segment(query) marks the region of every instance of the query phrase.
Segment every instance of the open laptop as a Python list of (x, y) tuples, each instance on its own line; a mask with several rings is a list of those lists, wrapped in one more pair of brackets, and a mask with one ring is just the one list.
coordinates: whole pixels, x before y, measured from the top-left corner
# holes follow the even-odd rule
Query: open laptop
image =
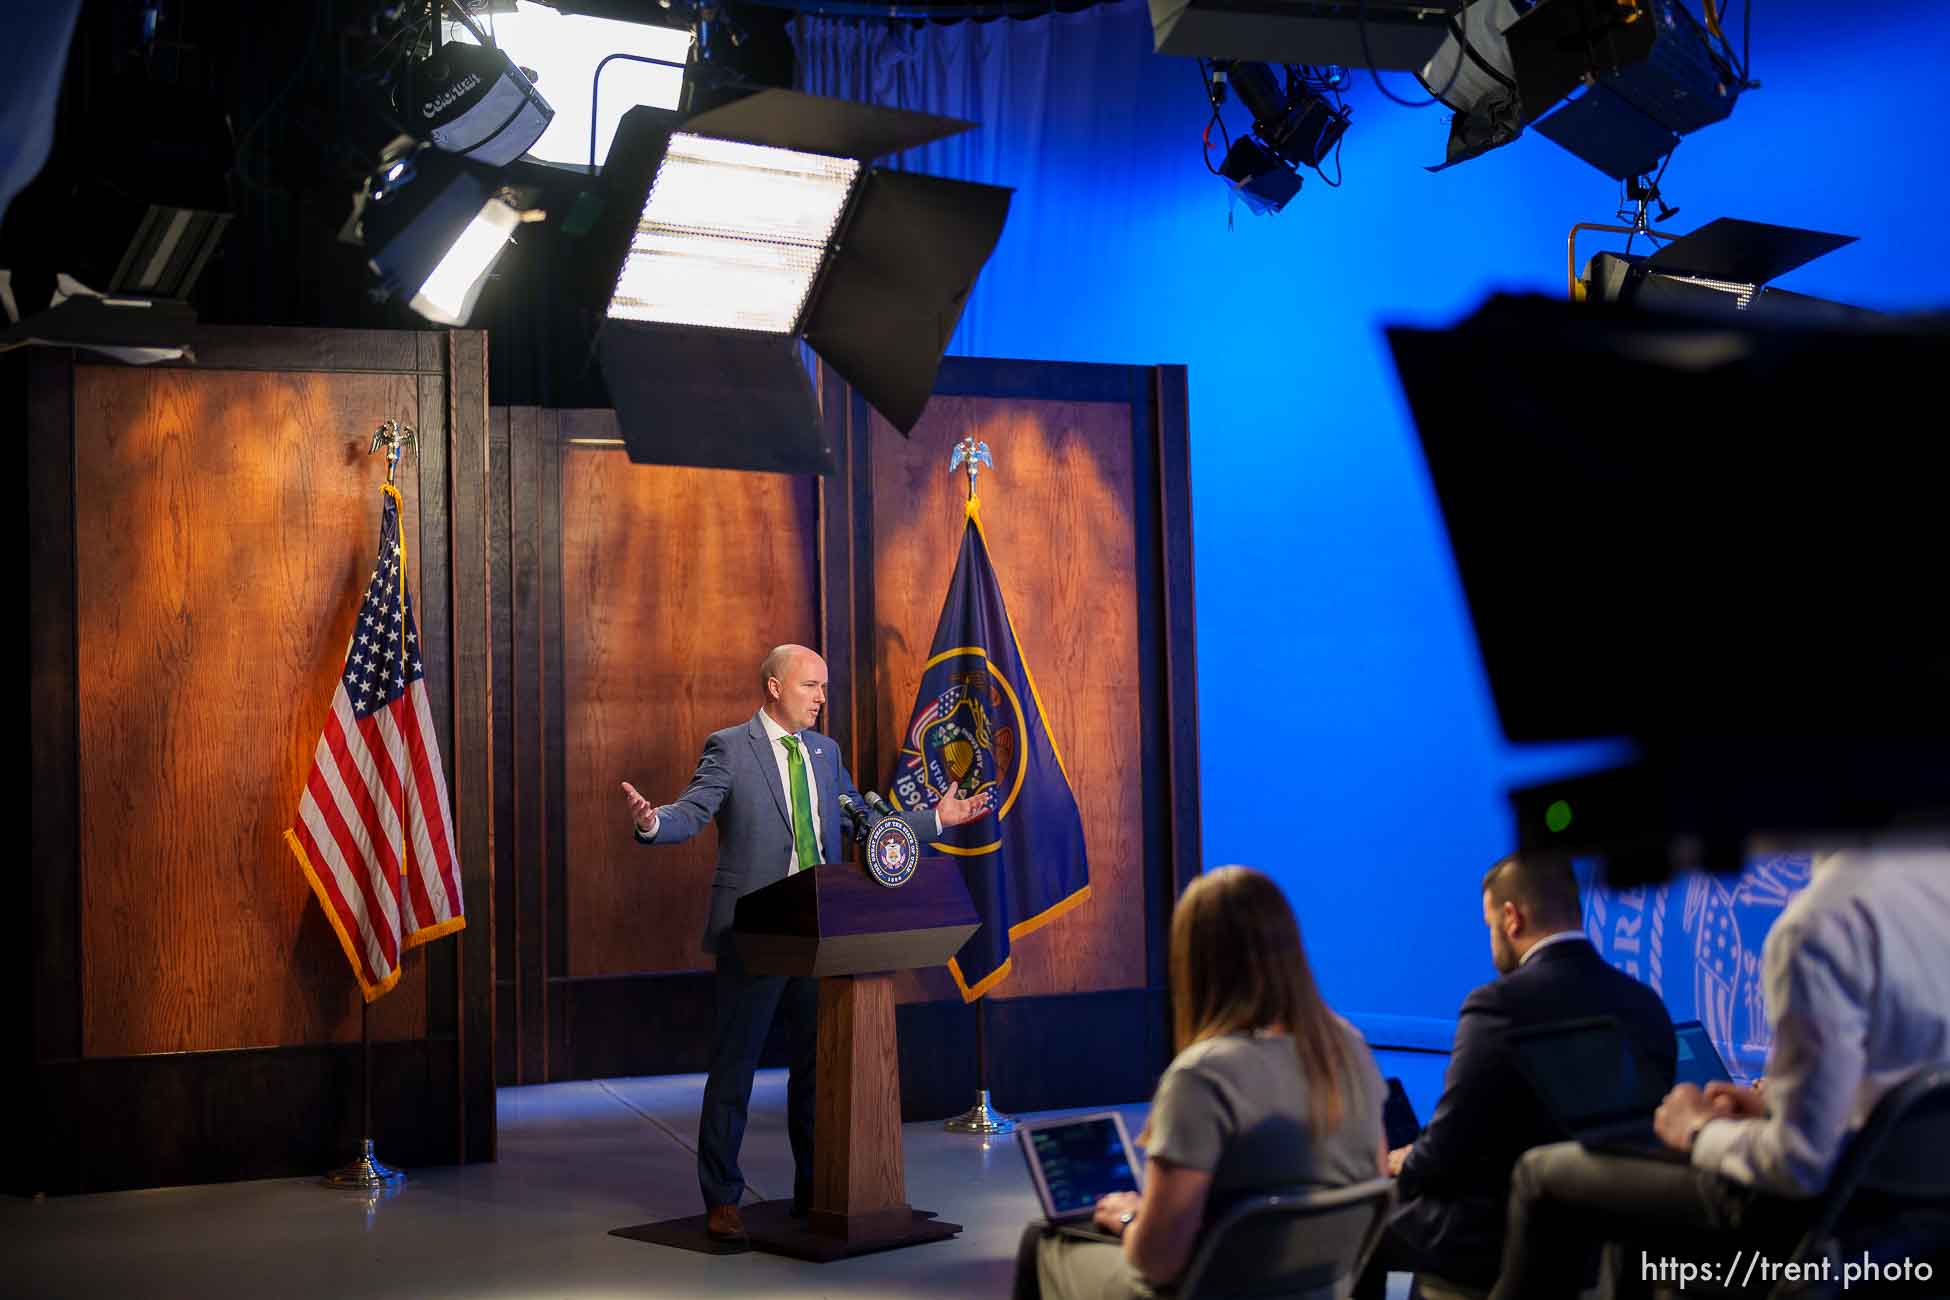
[(1094, 1209), (1100, 1197), (1114, 1192), (1142, 1190), (1139, 1170), (1122, 1116), (1114, 1111), (1022, 1123), (1016, 1133), (1047, 1222), (1070, 1235), (1107, 1241), (1118, 1239), (1092, 1227)]
[(1691, 1083), (1703, 1088), (1711, 1082), (1733, 1082), (1732, 1077), (1715, 1045), (1700, 1022), (1694, 1020), (1677, 1023), (1674, 1027), (1677, 1051), (1675, 1073), (1675, 1083)]
[(1662, 1100), (1664, 1091), (1614, 1017), (1597, 1017), (1512, 1031), (1509, 1039), (1520, 1069), (1560, 1127), (1588, 1150), (1685, 1164), (1690, 1157), (1663, 1144), (1653, 1128), (1652, 1114)]

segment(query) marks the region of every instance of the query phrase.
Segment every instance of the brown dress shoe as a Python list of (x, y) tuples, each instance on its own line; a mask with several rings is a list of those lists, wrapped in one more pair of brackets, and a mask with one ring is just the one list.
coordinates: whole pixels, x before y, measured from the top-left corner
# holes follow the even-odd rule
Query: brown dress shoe
[(745, 1241), (748, 1236), (738, 1207), (732, 1204), (710, 1207), (707, 1214), (706, 1223), (707, 1235), (714, 1239), (724, 1241)]

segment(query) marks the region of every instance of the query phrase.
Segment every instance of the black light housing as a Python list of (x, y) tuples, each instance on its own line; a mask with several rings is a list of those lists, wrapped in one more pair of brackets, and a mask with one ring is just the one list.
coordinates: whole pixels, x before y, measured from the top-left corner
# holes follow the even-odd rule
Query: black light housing
[(1461, 8), (1464, 0), (1149, 0), (1156, 53), (1303, 64), (1406, 70), (1418, 67), (1434, 53), (1446, 33), (1449, 17)]
[(402, 138), (390, 147), (365, 188), (356, 197), (351, 227), (368, 251), (369, 264), (388, 296), (400, 298), (426, 319), (450, 325), (464, 325), (491, 270), (523, 216), (504, 187), (500, 169), (478, 166), (432, 147)]
[(1420, 74), (1443, 102), (1456, 109), (1445, 161), (1429, 170), (1440, 170), (1515, 141), (1527, 125), (1616, 180), (1626, 180), (1652, 172), (1684, 135), (1728, 117), (1744, 84), (1743, 78), (1715, 48), (1708, 33), (1678, 0), (1541, 0), (1525, 13), (1511, 0), (1473, 0), (1456, 19), (1448, 36)]
[(1239, 197), (1257, 214), (1264, 215), (1280, 211), (1302, 188), (1302, 179), (1293, 168), (1249, 135), (1242, 135), (1233, 142), (1219, 168), (1219, 174), (1234, 185)]
[(1296, 77), (1288, 76), (1285, 91), (1267, 63), (1239, 62), (1228, 65), (1229, 81), (1254, 117), (1254, 133), (1274, 153), (1291, 164), (1317, 167), (1335, 147), (1349, 125), (1346, 109), (1338, 109), (1300, 84)]
[(555, 112), (527, 76), (505, 53), (483, 41), (479, 46), (450, 41), (416, 69), (413, 81), (416, 102), (405, 107), (404, 117), (438, 149), (487, 165), (502, 166), (521, 156), (543, 135)]
[(606, 315), (596, 351), (633, 461), (824, 474), (835, 466), (798, 346), (802, 339), (894, 426), (907, 434), (919, 419), (975, 278), (1002, 232), (1011, 190), (872, 167), (869, 161), (968, 130), (971, 122), (769, 89), (693, 117), (645, 107), (626, 114), (603, 170), (606, 209), (593, 233), (596, 296)]
[(1215, 60), (1208, 83), (1208, 94), (1216, 124), (1227, 84), (1234, 89), (1254, 120), (1250, 133), (1232, 141), (1216, 173), (1234, 185), (1236, 195), (1260, 216), (1279, 211), (1301, 190), (1300, 166), (1316, 167), (1336, 149), (1349, 124), (1349, 111), (1338, 102), (1330, 104), (1317, 87), (1322, 86), (1317, 70), (1311, 83), (1303, 69), (1291, 66), (1283, 69), (1284, 78), (1266, 63)]
[(1591, 259), (1580, 287), (1586, 300), (1697, 314), (1740, 314), (1806, 320), (1849, 320), (1876, 316), (1866, 309), (1771, 288), (1767, 282), (1855, 241), (1855, 237), (1721, 217), (1649, 255), (1597, 254)]
[(1950, 323), (1940, 318), (1796, 319), (1684, 315), (1535, 298), (1494, 298), (1452, 329), (1389, 328), (1388, 338), (1428, 464), (1504, 735), (1520, 743), (1628, 737), (1638, 754), (1607, 773), (1512, 792), (1523, 844), (1605, 855), (1612, 881), (1662, 880), (1680, 867), (1738, 870), (1747, 834), (1885, 830), (1905, 811), (1936, 804), (1935, 827), (1950, 825), (1950, 641), (1942, 599), (1942, 484), (1950, 479), (1950, 444), (1915, 414), (1916, 382), (1950, 361)]
[(110, 292), (119, 296), (134, 294), (184, 301), (221, 240), (232, 215), (228, 213), (151, 205), (142, 219), (111, 280)]
[[(83, 124), (72, 161), (27, 188), (8, 212), (13, 297), (24, 319), (0, 332), (0, 351), (29, 342), (102, 349), (136, 362), (184, 354), (197, 318), (190, 299), (231, 221), (229, 174), (239, 163), (235, 141), (221, 106), (202, 91), (131, 75), (104, 89), (101, 110)], [(129, 123), (143, 123), (146, 130), (129, 131)]]

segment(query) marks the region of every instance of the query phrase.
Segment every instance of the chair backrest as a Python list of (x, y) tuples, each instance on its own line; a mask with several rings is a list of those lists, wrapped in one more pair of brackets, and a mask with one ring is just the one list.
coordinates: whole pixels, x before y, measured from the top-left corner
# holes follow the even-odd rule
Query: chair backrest
[(1381, 1178), (1332, 1190), (1293, 1190), (1255, 1195), (1232, 1206), (1209, 1225), (1177, 1289), (1179, 1300), (1271, 1300), (1275, 1297), (1345, 1297), (1373, 1250), (1395, 1199), (1394, 1180)]
[(1830, 1230), (1856, 1191), (1865, 1190), (1910, 1200), (1950, 1199), (1950, 1123), (1950, 1067), (1939, 1066), (1919, 1073), (1884, 1095), (1841, 1156), (1823, 1197), (1825, 1219)]
[[(1821, 1197), (1818, 1212), (1790, 1258), (1795, 1263), (1814, 1261), (1825, 1251), (1859, 1190), (1920, 1201), (1950, 1199), (1950, 1164), (1942, 1154), (1950, 1149), (1950, 1068), (1938, 1067), (1923, 1071), (1883, 1096), (1843, 1153)], [(1785, 1280), (1775, 1288), (1774, 1295), (1788, 1295), (1791, 1285)]]

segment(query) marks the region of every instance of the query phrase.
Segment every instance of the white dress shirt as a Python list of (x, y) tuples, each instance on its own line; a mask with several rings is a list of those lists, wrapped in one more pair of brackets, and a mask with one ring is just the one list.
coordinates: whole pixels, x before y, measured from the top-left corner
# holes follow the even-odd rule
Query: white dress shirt
[[(788, 817), (791, 811), (792, 799), (789, 760), (786, 748), (780, 741), (781, 737), (792, 735), (776, 722), (769, 713), (762, 708), (757, 715), (768, 737), (778, 771)], [(823, 850), (822, 825), (817, 781), (811, 760), (812, 752), (800, 734), (793, 737), (800, 742), (806, 775), (814, 840)], [(645, 843), (653, 840), (661, 823), (654, 809), (648, 827), (635, 827), (637, 838)], [(796, 841), (790, 853), (787, 875), (799, 870)], [(937, 808), (934, 813), (934, 835), (941, 836), (944, 828)]]
[[(773, 719), (769, 713), (761, 708), (758, 717), (769, 739), (785, 798), (784, 806), (790, 819), (792, 806), (792, 789), (787, 748), (780, 739), (791, 734), (799, 744), (807, 784), (812, 828), (815, 845), (823, 845), (818, 788), (813, 769), (811, 750), (800, 735), (788, 732)], [(795, 872), (801, 867), (795, 842), (788, 861), (787, 874)]]
[[(778, 764), (789, 815), (791, 806), (791, 787), (787, 753), (779, 738), (788, 734), (762, 709), (759, 715), (762, 724), (771, 740), (774, 756)], [(815, 841), (822, 849), (820, 807), (817, 784), (813, 774), (810, 751), (805, 748), (801, 733), (802, 752), (806, 755), (806, 768), (812, 813), (812, 819)], [(934, 814), (934, 833), (937, 837), (944, 831), (937, 808)], [(796, 845), (787, 875), (798, 869)]]
[(1587, 935), (1582, 929), (1574, 929), (1555, 932), (1539, 940), (1528, 949), (1519, 960), (1519, 966), (1525, 965), (1538, 952), (1548, 947), (1571, 941), (1579, 941), (1590, 942)]
[[(780, 743), (781, 737), (792, 735), (799, 741), (806, 775), (812, 826), (815, 844), (821, 844), (822, 827), (817, 781), (813, 768), (811, 751), (800, 736), (786, 731), (762, 708), (757, 716), (769, 740), (779, 776), (788, 818), (791, 814), (792, 796), (789, 762), (786, 746)], [(660, 818), (653, 808), (649, 825), (635, 827), (638, 839), (647, 842), (654, 839), (660, 826)], [(795, 842), (789, 854), (787, 874), (795, 873), (800, 867), (795, 836)]]
[(1766, 1071), (1766, 1117), (1712, 1119), (1697, 1134), (1691, 1162), (1733, 1180), (1785, 1196), (1811, 1197), (1823, 1191), (1848, 1136), (1860, 1128), (1881, 1096), (1922, 1070), (1950, 1059), (1950, 847), (1882, 847), (1817, 856), (1810, 886), (1789, 903), (1766, 937), (1762, 958), (1763, 996), (1773, 1039)]

